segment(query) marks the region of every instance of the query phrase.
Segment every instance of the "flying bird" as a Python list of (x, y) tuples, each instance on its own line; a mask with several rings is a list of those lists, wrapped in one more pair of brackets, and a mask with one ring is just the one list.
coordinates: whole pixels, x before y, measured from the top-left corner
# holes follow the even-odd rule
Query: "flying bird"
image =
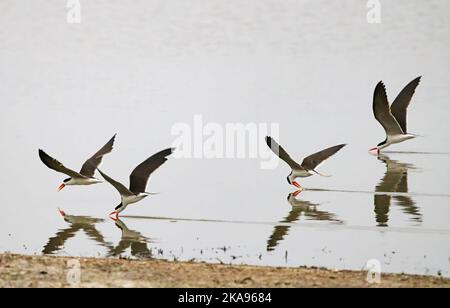
[(284, 161), (291, 167), (292, 171), (287, 177), (288, 183), (297, 187), (302, 188), (299, 183), (294, 180), (298, 177), (308, 177), (314, 174), (317, 174), (323, 176), (327, 176), (322, 174), (315, 170), (323, 161), (327, 159), (333, 155), (347, 144), (342, 144), (331, 147), (318, 152), (304, 158), (301, 164), (299, 164), (294, 160), (290, 156), (272, 137), (266, 135), (266, 142), (270, 149), (280, 158)]
[(94, 177), (95, 171), (102, 161), (103, 156), (111, 152), (112, 150), (116, 135), (114, 135), (105, 145), (84, 163), (79, 173), (64, 166), (62, 163), (55, 159), (50, 156), (41, 149), (39, 149), (39, 156), (42, 162), (49, 168), (61, 173), (63, 173), (69, 176), (69, 178), (64, 179), (62, 184), (58, 187), (58, 191), (62, 190), (65, 186), (72, 185), (89, 185), (103, 182)]
[(393, 102), (391, 106), (390, 106), (387, 98), (385, 86), (381, 80), (375, 87), (373, 102), (373, 111), (375, 118), (383, 127), (387, 137), (375, 147), (370, 149), (369, 152), (378, 156), (381, 150), (389, 146), (389, 145), (398, 143), (417, 137), (417, 135), (407, 133), (407, 109), (417, 86), (419, 84), (421, 77), (419, 76), (406, 85)]
[(174, 148), (168, 148), (157, 153), (150, 157), (135, 168), (130, 175), (130, 184), (129, 189), (122, 184), (114, 180), (99, 169), (98, 170), (104, 179), (112, 185), (121, 195), (121, 203), (116, 207), (114, 212), (110, 213), (109, 216), (115, 215), (114, 220), (117, 220), (119, 213), (123, 211), (130, 204), (138, 202), (152, 194), (152, 193), (145, 192), (148, 180), (151, 174), (166, 161), (168, 156), (174, 151)]

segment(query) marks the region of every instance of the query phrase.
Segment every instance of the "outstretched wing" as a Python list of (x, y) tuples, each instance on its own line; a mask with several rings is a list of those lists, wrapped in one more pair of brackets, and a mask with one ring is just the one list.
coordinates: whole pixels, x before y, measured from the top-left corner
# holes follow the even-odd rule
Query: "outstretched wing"
[(43, 150), (39, 149), (39, 156), (42, 162), (49, 168), (61, 173), (63, 173), (71, 177), (76, 178), (84, 178), (84, 176), (75, 171), (72, 170), (66, 167), (61, 163), (44, 152)]
[(151, 174), (166, 161), (168, 161), (166, 157), (170, 155), (174, 150), (173, 148), (168, 148), (157, 153), (150, 157), (139, 165), (134, 169), (130, 176), (130, 191), (136, 194), (145, 192), (148, 180)]
[(340, 150), (342, 148), (346, 145), (344, 144), (340, 144), (323, 150), (308, 156), (308, 157), (304, 158), (303, 162), (302, 162), (301, 166), (307, 170), (314, 170), (317, 166)]
[(377, 120), (383, 127), (385, 129), (386, 135), (390, 136), (394, 135), (405, 134), (395, 118), (391, 113), (386, 93), (385, 86), (381, 80), (377, 85), (374, 92), (373, 103), (373, 109), (374, 115)]
[(392, 114), (395, 118), (401, 127), (404, 133), (408, 132), (407, 131), (407, 120), (406, 122), (407, 114), (407, 109), (414, 93), (416, 88), (420, 82), (421, 77), (419, 76), (406, 85), (402, 91), (399, 94), (392, 104), (390, 109)]
[(281, 159), (287, 163), (292, 169), (304, 169), (297, 162), (293, 160), (290, 156), (273, 138), (269, 136), (266, 136), (265, 141), (266, 139), (266, 143), (271, 150)]
[(93, 177), (95, 173), (96, 168), (97, 169), (101, 162), (104, 155), (110, 153), (112, 150), (116, 135), (114, 135), (103, 147), (84, 163), (81, 169), (80, 174), (81, 174), (87, 177)]
[(124, 185), (114, 180), (105, 174), (99, 169), (97, 169), (103, 178), (108, 182), (114, 187), (115, 187), (117, 191), (122, 195), (120, 196), (130, 196), (134, 195), (131, 191), (127, 189)]

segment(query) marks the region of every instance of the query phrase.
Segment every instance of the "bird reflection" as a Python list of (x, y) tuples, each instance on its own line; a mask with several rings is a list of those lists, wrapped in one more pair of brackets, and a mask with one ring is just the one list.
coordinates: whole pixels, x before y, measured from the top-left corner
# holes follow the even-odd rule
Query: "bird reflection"
[(116, 256), (121, 254), (130, 247), (131, 250), (131, 255), (135, 257), (142, 258), (151, 258), (152, 256), (151, 250), (147, 247), (148, 239), (139, 232), (129, 229), (123, 221), (119, 219), (115, 220), (115, 225), (121, 230), (122, 236), (121, 240), (118, 245), (109, 252), (109, 256)]
[(87, 216), (83, 216), (67, 215), (64, 211), (60, 210), (60, 213), (65, 221), (69, 223), (69, 227), (64, 229), (59, 230), (53, 238), (52, 236), (44, 247), (42, 253), (45, 254), (54, 254), (61, 250), (64, 246), (65, 242), (69, 239), (75, 236), (76, 233), (81, 230), (85, 232), (88, 237), (96, 242), (100, 245), (112, 250), (112, 244), (105, 241), (105, 239), (101, 233), (96, 229), (95, 225), (104, 221), (103, 219), (95, 218)]
[(129, 248), (131, 248), (131, 255), (140, 258), (151, 258), (151, 251), (147, 246), (148, 239), (143, 236), (139, 232), (129, 229), (123, 221), (117, 220), (115, 224), (121, 231), (122, 235), (119, 244), (115, 246), (111, 243), (106, 241), (103, 235), (96, 229), (96, 224), (104, 222), (106, 221), (103, 219), (86, 216), (67, 215), (64, 211), (60, 210), (60, 214), (67, 223), (69, 223), (69, 227), (58, 231), (54, 237), (51, 237), (43, 249), (42, 254), (54, 254), (63, 249), (64, 246), (67, 240), (75, 236), (77, 232), (81, 230), (85, 232), (87, 236), (101, 246), (106, 248), (108, 252), (107, 256), (117, 256), (125, 252)]
[[(374, 190), (377, 192), (395, 192), (408, 193), (408, 188), (407, 178), (408, 176), (408, 170), (415, 169), (414, 165), (391, 160), (387, 155), (381, 154), (377, 158), (386, 164), (386, 171), (384, 176)], [(410, 196), (400, 195), (402, 196), (396, 196), (380, 194), (375, 194), (374, 199), (375, 210), (375, 215), (377, 226), (388, 226), (389, 214), (389, 210), (392, 198), (396, 200), (398, 205), (401, 207), (404, 213), (410, 215), (412, 220), (418, 222), (422, 222), (422, 216), (417, 206)]]
[[(286, 217), (279, 222), (281, 224), (287, 223), (291, 223), (299, 220), (300, 216), (303, 214), (306, 219), (311, 220), (325, 221), (342, 222), (338, 220), (334, 214), (324, 211), (317, 210), (317, 206), (320, 204), (315, 204), (305, 200), (300, 200), (296, 198), (301, 192), (299, 189), (298, 191), (289, 194), (287, 198), (288, 201), (292, 207), (290, 211)], [(289, 232), (290, 226), (286, 225), (276, 225), (273, 231), (267, 242), (267, 251), (273, 251), (277, 247), (279, 243)]]

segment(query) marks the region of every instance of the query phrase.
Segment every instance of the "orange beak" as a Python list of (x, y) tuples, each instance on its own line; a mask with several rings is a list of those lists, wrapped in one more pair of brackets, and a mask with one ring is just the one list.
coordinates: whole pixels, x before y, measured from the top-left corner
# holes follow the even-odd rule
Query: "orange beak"
[(297, 197), (302, 191), (303, 190), (298, 190), (294, 192), (293, 195), (295, 197)]
[(58, 192), (62, 190), (66, 185), (63, 183), (58, 187)]

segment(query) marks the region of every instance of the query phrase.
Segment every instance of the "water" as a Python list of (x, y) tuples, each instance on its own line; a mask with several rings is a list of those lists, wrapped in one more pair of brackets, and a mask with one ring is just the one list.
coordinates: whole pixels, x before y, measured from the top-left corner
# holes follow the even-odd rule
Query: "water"
[[(450, 276), (450, 153), (449, 126), (450, 68), (450, 4), (446, 1), (398, 1), (382, 4), (382, 24), (367, 24), (365, 1), (192, 1), (123, 1), (119, 3), (82, 1), (82, 24), (67, 25), (65, 2), (28, 0), (0, 2), (0, 136), (2, 145), (0, 182), (1, 188), (0, 251), (71, 256), (127, 256), (229, 263), (283, 266), (320, 266), (343, 269), (362, 269), (369, 259), (379, 259), (383, 272), (400, 272)], [(259, 159), (171, 159), (152, 176), (148, 190), (161, 193), (129, 207), (117, 224), (106, 217), (120, 201), (117, 192), (107, 184), (55, 190), (64, 176), (51, 171), (38, 160), (37, 149), (42, 148), (75, 169), (114, 134), (118, 133), (113, 153), (104, 158), (103, 171), (126, 184), (129, 172), (146, 157), (172, 144), (171, 127), (178, 122), (192, 124), (194, 115), (202, 115), (204, 123), (280, 123), (280, 143), (297, 159), (334, 144), (349, 144), (319, 169), (331, 178), (315, 176), (299, 181), (306, 189), (295, 198), (288, 196), (294, 191), (285, 181), (290, 169), (282, 163), (274, 170), (261, 170)], [(384, 139), (383, 128), (372, 118), (371, 103), (373, 89), (378, 80), (384, 80), (391, 101), (407, 82), (418, 76), (423, 75), (408, 112), (409, 131), (424, 136), (389, 148), (390, 152), (378, 158), (367, 154), (367, 150)], [(57, 211), (58, 206), (71, 215), (64, 220)]]

